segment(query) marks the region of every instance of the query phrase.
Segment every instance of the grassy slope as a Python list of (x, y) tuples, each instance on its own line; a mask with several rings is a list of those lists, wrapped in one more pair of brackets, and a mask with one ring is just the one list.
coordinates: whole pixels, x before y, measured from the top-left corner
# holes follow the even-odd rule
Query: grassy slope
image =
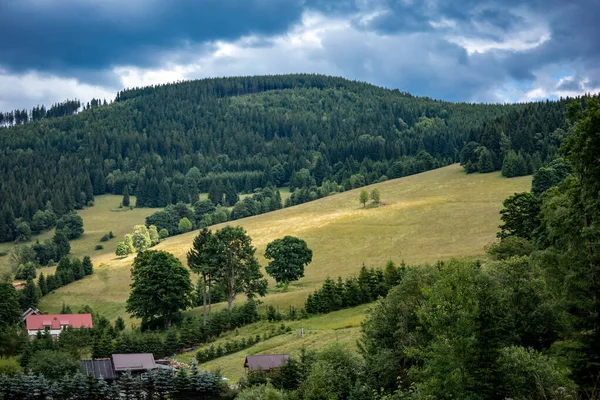
[[(78, 212), (84, 221), (84, 234), (78, 239), (71, 241), (71, 255), (80, 258), (86, 255), (96, 257), (114, 254), (117, 244), (126, 233), (131, 233), (134, 225), (145, 223), (145, 217), (158, 210), (150, 208), (131, 209), (125, 208), (120, 210), (118, 207), (122, 199), (121, 195), (102, 195), (95, 198), (95, 205)], [(47, 238), (52, 238), (54, 230), (33, 237), (27, 244), (33, 244), (37, 238), (41, 241)], [(0, 272), (9, 268), (9, 256), (0, 257)], [(100, 242), (100, 238), (111, 230), (116, 238), (106, 242)], [(14, 247), (14, 243), (0, 243), (0, 250), (9, 252)], [(96, 244), (103, 244), (104, 250), (95, 250)], [(40, 271), (45, 273), (54, 270), (43, 267)], [(135, 205), (135, 197), (131, 197), (131, 203)]]
[[(283, 294), (273, 288), (264, 302), (283, 306), (303, 304), (308, 293), (328, 276), (356, 274), (364, 262), (367, 266), (381, 266), (389, 259), (411, 263), (434, 262), (439, 259), (464, 256), (471, 257), (483, 254), (485, 245), (494, 240), (499, 222), (499, 211), (505, 198), (513, 193), (530, 189), (531, 177), (504, 179), (498, 173), (466, 175), (459, 165), (448, 167), (374, 185), (380, 190), (382, 201), (387, 204), (378, 208), (364, 209), (358, 204), (358, 189), (294, 207), (232, 222), (245, 228), (253, 239), (261, 263), (265, 264), (262, 254), (268, 242), (285, 235), (296, 235), (306, 240), (314, 255), (312, 264), (307, 267), (305, 278), (290, 286), (290, 290)], [(42, 299), (41, 308), (47, 311), (59, 310), (63, 302), (76, 307), (87, 303), (110, 318), (125, 314), (124, 304), (128, 296), (129, 270), (134, 256), (118, 260), (111, 253), (94, 256), (97, 274), (63, 288)], [(156, 247), (173, 253), (183, 261), (196, 231), (166, 239)], [(190, 313), (201, 313), (198, 308)]]
[[(363, 321), (368, 304), (353, 308), (313, 317), (306, 320), (286, 322), (286, 325), (292, 326), (292, 332), (274, 337), (265, 341), (260, 342), (249, 348), (211, 361), (200, 365), (199, 368), (209, 370), (220, 369), (224, 377), (228, 378), (233, 383), (237, 382), (244, 374), (243, 365), (246, 355), (261, 354), (286, 354), (297, 355), (302, 347), (309, 349), (314, 348), (320, 348), (329, 344), (338, 343), (352, 350), (356, 349), (356, 343), (360, 335), (360, 323)], [(270, 323), (263, 321), (241, 328), (235, 332), (231, 332), (214, 342), (215, 347), (229, 339), (237, 339), (246, 338), (260, 334), (268, 330), (270, 326), (279, 327), (280, 323)], [(178, 360), (189, 364), (195, 357), (196, 350), (174, 357)], [(300, 328), (304, 328), (305, 337), (299, 337)]]

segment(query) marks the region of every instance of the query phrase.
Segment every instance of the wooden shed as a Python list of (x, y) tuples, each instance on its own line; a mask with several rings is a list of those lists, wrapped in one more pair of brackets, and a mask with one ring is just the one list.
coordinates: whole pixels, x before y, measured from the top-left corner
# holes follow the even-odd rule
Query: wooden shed
[(263, 371), (268, 372), (281, 367), (287, 362), (289, 358), (289, 354), (266, 354), (264, 355), (253, 355), (245, 357), (244, 367), (249, 371)]

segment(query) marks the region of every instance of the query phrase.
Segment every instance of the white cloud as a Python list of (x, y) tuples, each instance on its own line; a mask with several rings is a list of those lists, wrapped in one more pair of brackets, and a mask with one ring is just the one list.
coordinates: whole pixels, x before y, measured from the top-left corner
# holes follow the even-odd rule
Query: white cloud
[(49, 106), (57, 102), (76, 98), (86, 102), (93, 98), (108, 99), (113, 99), (115, 95), (115, 90), (99, 86), (91, 85), (79, 82), (75, 79), (68, 79), (31, 72), (20, 75), (10, 74), (0, 69), (0, 110), (24, 109), (29, 109), (38, 104)]

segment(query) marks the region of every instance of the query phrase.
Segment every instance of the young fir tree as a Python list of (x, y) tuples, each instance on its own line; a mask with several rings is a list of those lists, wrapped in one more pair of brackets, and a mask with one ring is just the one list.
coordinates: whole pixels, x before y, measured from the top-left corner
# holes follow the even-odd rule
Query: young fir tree
[(93, 273), (93, 265), (90, 256), (87, 256), (87, 255), (83, 257), (82, 262), (82, 264), (84, 271), (85, 276), (90, 275)]
[(37, 284), (40, 289), (42, 296), (46, 295), (48, 292), (48, 287), (46, 279), (43, 273), (40, 273), (40, 275), (38, 279), (38, 283)]
[(125, 185), (123, 192), (122, 206), (125, 207), (129, 207), (130, 205), (130, 201), (129, 186), (127, 185)]

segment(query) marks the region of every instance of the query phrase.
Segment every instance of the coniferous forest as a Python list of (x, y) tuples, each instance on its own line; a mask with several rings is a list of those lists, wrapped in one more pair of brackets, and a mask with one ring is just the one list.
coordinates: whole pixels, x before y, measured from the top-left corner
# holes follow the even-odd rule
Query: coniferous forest
[[(289, 206), (313, 199), (317, 188), (324, 184), (346, 189), (421, 172), (460, 161), (468, 172), (488, 172), (501, 169), (506, 177), (530, 174), (556, 157), (558, 147), (563, 137), (564, 113), (567, 100), (508, 105), (469, 104), (444, 102), (335, 77), (302, 75), (289, 75), (208, 79), (120, 91), (113, 102), (96, 100), (80, 109), (80, 101), (67, 101), (49, 108), (40, 107), (1, 113), (0, 121), (0, 241), (12, 241), (19, 237), (17, 226), (24, 222), (31, 224), (37, 212), (51, 208), (57, 216), (93, 204), (94, 196), (106, 193), (136, 195), (138, 207), (163, 207), (181, 202), (195, 205), (199, 192), (223, 192), (212, 201), (229, 205), (224, 192), (250, 192), (258, 188), (289, 184), (294, 191)], [(586, 97), (577, 100), (585, 104)]]

